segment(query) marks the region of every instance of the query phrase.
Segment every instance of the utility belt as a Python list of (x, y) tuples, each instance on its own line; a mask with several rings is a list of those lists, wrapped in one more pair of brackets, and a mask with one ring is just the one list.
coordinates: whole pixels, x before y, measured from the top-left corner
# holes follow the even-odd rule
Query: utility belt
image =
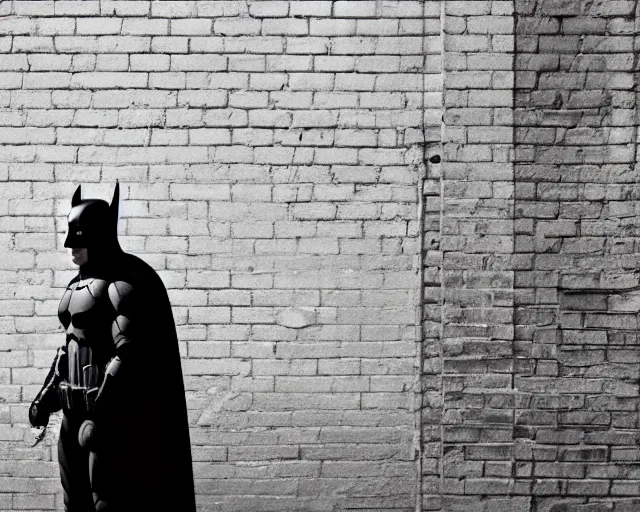
[(72, 385), (63, 380), (58, 387), (58, 392), (64, 412), (81, 413), (89, 415), (93, 413), (95, 402), (99, 389), (98, 387), (85, 387)]

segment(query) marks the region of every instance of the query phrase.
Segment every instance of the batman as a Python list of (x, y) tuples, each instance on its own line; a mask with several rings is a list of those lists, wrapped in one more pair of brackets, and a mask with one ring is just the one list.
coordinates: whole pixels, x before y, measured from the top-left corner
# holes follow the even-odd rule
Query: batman
[(122, 251), (117, 238), (119, 187), (117, 183), (111, 204), (99, 199), (82, 199), (80, 185), (73, 196), (68, 221), (68, 231), (64, 245), (71, 250), (72, 261), (79, 266), (79, 272), (69, 283), (59, 305), (58, 317), (66, 332), (66, 342), (59, 348), (43, 386), (29, 408), (29, 421), (33, 427), (46, 427), (50, 414), (63, 410), (58, 447), (58, 454), (65, 509), (69, 512), (124, 512), (169, 510), (195, 512), (194, 486), (185, 393), (176, 330), (166, 289), (156, 272), (140, 258)]

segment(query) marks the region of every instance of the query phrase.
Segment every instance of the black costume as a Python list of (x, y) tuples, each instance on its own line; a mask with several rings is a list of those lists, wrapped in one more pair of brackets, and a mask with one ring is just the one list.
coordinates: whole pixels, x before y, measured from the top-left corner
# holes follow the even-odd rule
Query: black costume
[(176, 331), (168, 296), (161, 279), (150, 266), (137, 257), (122, 251), (117, 240), (117, 228), (119, 188), (117, 184), (112, 202), (93, 199), (81, 200), (80, 185), (73, 196), (65, 247), (88, 249), (88, 260), (70, 282), (61, 300), (58, 315), (66, 331), (66, 343), (58, 351), (43, 387), (30, 408), (29, 415), (32, 426), (46, 426), (51, 412), (64, 411), (58, 448), (66, 511), (73, 512), (107, 511), (111, 512), (172, 510), (183, 512), (195, 512), (194, 487), (185, 396)]

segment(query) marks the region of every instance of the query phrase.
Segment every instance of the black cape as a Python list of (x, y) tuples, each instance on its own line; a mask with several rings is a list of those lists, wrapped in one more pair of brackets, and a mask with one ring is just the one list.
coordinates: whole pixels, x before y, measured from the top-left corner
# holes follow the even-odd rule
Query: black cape
[[(125, 307), (131, 322), (130, 338), (135, 347), (133, 362), (124, 360), (128, 365), (122, 369), (122, 378), (114, 379), (114, 385), (96, 413), (96, 430), (99, 448), (95, 452), (99, 463), (94, 471), (104, 471), (101, 480), (120, 489), (127, 489), (123, 501), (134, 510), (173, 510), (183, 512), (195, 512), (194, 484), (185, 393), (177, 335), (172, 312), (166, 289), (158, 274), (140, 258), (124, 252), (116, 252), (108, 263), (95, 272), (84, 272), (83, 276), (90, 275), (113, 282), (125, 282), (131, 286), (130, 300)], [(129, 485), (132, 481), (137, 483), (133, 487)]]

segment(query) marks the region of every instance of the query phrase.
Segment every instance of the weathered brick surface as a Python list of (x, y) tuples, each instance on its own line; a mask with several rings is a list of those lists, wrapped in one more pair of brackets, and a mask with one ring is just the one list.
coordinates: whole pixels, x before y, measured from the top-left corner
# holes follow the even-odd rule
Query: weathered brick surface
[(638, 278), (636, 268), (637, 183), (636, 58), (638, 25), (636, 1), (596, 2), (576, 0), (444, 1), (444, 43), (443, 164), (429, 176), (425, 188), (425, 298), (423, 388), (423, 510), (623, 510), (634, 510), (636, 479), (630, 469), (637, 460), (638, 398), (637, 348)]
[(514, 230), (513, 143), (514, 24), (513, 2), (454, 1), (443, 4), (444, 34), (444, 92), (442, 140), (443, 164), (431, 166), (427, 188), (425, 245), (426, 298), (423, 435), (425, 443), (422, 486), (422, 510), (472, 510), (480, 506), (484, 510), (528, 510), (528, 501), (516, 496), (525, 494), (514, 479), (513, 431), (513, 289), (514, 281), (513, 234)]
[(198, 506), (202, 510), (247, 511), (414, 510), (417, 484), (416, 400), (420, 258), (419, 199), (425, 144), (439, 143), (441, 106), (440, 2), (434, 1), (30, 1), (0, 2), (0, 281), (0, 384), (3, 404), (0, 408), (0, 509), (62, 509), (54, 443), (28, 447), (27, 408), (47, 370), (55, 347), (63, 342), (55, 311), (61, 291), (73, 274), (61, 243), (70, 196), (79, 182), (86, 196), (108, 197), (117, 178), (122, 190), (120, 233), (123, 247), (149, 261), (167, 284), (177, 324), (187, 389)]
[(636, 2), (536, 1), (517, 3), (515, 143), (516, 222), (515, 249), (524, 262), (515, 274), (515, 352), (517, 364), (514, 380), (517, 396), (515, 441), (518, 483), (530, 483), (533, 503), (541, 510), (630, 510), (637, 506), (628, 499), (634, 496), (635, 476), (629, 472), (629, 460), (637, 461), (638, 398), (637, 341), (637, 248), (634, 243), (638, 219), (636, 209), (637, 183), (636, 73), (633, 50), (637, 32)]

